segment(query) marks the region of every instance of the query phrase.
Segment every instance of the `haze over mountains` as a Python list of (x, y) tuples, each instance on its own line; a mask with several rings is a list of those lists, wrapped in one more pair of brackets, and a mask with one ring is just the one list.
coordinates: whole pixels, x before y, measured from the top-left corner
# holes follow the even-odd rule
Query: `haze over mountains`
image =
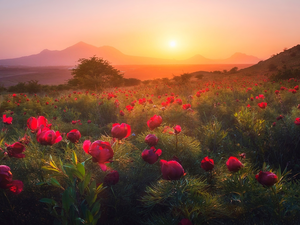
[(115, 48), (110, 46), (95, 47), (95, 46), (87, 44), (83, 42), (80, 42), (76, 44), (65, 49), (60, 51), (56, 50), (51, 51), (46, 49), (37, 54), (10, 59), (4, 59), (0, 60), (0, 66), (30, 66), (34, 67), (38, 66), (74, 66), (78, 64), (78, 59), (83, 58), (89, 58), (95, 55), (104, 59), (108, 61), (113, 65), (147, 65), (170, 64), (254, 64), (258, 63), (260, 59), (254, 56), (247, 55), (243, 53), (235, 53), (230, 57), (226, 59), (209, 59), (204, 57), (200, 55), (196, 55), (188, 59), (184, 60), (179, 60), (163, 59), (147, 57), (133, 56), (124, 54)]

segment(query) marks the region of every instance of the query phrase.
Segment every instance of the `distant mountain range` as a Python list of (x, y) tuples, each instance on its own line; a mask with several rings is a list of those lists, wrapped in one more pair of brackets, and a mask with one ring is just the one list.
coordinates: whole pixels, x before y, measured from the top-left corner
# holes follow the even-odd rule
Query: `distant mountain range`
[(254, 56), (248, 55), (241, 53), (235, 53), (230, 57), (226, 59), (209, 59), (204, 57), (200, 55), (196, 55), (188, 59), (184, 60), (175, 60), (154, 58), (148, 57), (132, 56), (124, 54), (115, 48), (110, 46), (95, 47), (95, 46), (87, 44), (83, 42), (80, 42), (63, 50), (53, 50), (53, 51), (46, 49), (37, 54), (17, 58), (9, 59), (4, 59), (0, 60), (0, 66), (33, 66), (31, 67), (39, 66), (74, 66), (78, 64), (78, 59), (83, 58), (89, 58), (95, 55), (98, 57), (101, 57), (109, 62), (114, 65), (142, 65), (165, 64), (254, 64), (258, 63), (260, 59)]

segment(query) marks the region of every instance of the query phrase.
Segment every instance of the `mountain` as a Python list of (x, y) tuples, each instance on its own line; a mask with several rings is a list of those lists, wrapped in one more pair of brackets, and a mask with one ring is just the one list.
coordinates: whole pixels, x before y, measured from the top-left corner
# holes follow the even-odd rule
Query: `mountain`
[(206, 58), (200, 55), (196, 55), (186, 60), (175, 60), (154, 58), (148, 57), (132, 56), (124, 54), (115, 48), (110, 46), (95, 47), (95, 46), (87, 44), (83, 42), (80, 42), (63, 50), (50, 50), (46, 49), (37, 54), (17, 58), (0, 60), (0, 65), (5, 66), (32, 66), (30, 67), (39, 66), (74, 66), (78, 64), (78, 59), (83, 58), (89, 58), (95, 55), (101, 57), (109, 62), (114, 65), (143, 65), (164, 64), (252, 64), (256, 63), (260, 61), (257, 57), (251, 56), (241, 53), (236, 53), (230, 57), (226, 59), (214, 60)]
[(246, 75), (253, 75), (257, 74), (264, 75), (269, 75), (275, 73), (280, 69), (284, 67), (292, 69), (300, 69), (300, 45), (297, 45), (289, 49), (286, 49), (282, 52), (273, 55), (268, 59), (261, 61), (256, 64), (241, 70), (237, 73), (237, 75), (241, 74)]

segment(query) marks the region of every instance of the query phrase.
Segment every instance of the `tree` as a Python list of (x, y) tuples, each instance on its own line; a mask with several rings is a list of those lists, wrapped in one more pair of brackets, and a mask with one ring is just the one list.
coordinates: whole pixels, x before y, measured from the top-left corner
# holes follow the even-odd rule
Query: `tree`
[(72, 69), (73, 78), (67, 82), (72, 86), (77, 86), (81, 88), (93, 89), (100, 91), (104, 88), (118, 86), (122, 84), (123, 80), (123, 74), (120, 73), (120, 71), (111, 66), (108, 61), (98, 57), (94, 56), (88, 59), (82, 58), (78, 60), (79, 64), (76, 68)]

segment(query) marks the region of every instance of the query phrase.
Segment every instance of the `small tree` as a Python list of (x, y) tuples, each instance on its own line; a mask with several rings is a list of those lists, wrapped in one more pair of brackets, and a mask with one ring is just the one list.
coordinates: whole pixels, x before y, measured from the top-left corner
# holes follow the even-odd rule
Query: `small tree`
[(69, 84), (73, 86), (78, 86), (82, 88), (92, 89), (100, 91), (104, 88), (109, 87), (113, 87), (121, 85), (123, 81), (123, 74), (120, 73), (120, 71), (111, 66), (108, 61), (98, 57), (94, 56), (88, 59), (82, 58), (78, 60), (79, 64), (76, 68), (72, 70), (73, 78), (68, 81)]

